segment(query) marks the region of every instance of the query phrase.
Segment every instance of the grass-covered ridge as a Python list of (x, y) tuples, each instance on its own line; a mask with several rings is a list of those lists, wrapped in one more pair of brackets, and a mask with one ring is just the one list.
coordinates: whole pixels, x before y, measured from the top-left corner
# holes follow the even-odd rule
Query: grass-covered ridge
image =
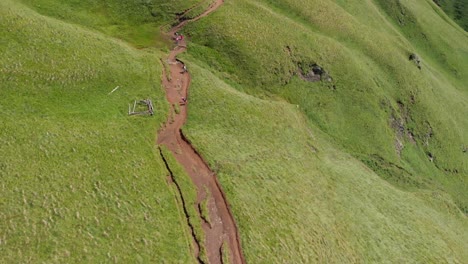
[[(387, 263), (462, 263), (468, 258), (467, 187), (468, 161), (468, 94), (468, 35), (430, 0), (355, 1), (335, 0), (226, 0), (219, 10), (185, 28), (183, 33), (189, 37), (188, 52), (180, 57), (187, 62), (192, 78), (189, 99), (189, 120), (184, 132), (218, 175), (239, 226), (243, 250), (249, 263)], [(0, 154), (0, 262), (51, 262), (58, 263), (107, 262), (147, 262), (192, 263), (192, 242), (176, 188), (167, 181), (168, 172), (154, 144), (157, 128), (166, 120), (167, 106), (161, 86), (161, 59), (167, 55), (151, 47), (166, 49), (158, 31), (174, 23), (177, 15), (192, 7), (184, 18), (194, 17), (211, 2), (203, 0), (177, 1), (2, 0), (0, 4)], [(150, 97), (154, 102), (156, 115), (152, 117), (127, 117), (127, 105), (135, 100)], [(195, 195), (190, 180), (170, 156), (167, 161), (188, 200)], [(330, 82), (306, 82), (299, 75), (310, 70), (315, 63), (323, 67), (332, 78)], [(409, 58), (414, 52), (421, 59), (420, 70)], [(200, 223), (194, 223), (196, 236), (202, 238)], [(198, 214), (191, 206), (188, 215)]]
[[(443, 190), (449, 193), (461, 209), (466, 212), (468, 204), (466, 176), (468, 172), (468, 164), (465, 150), (468, 140), (467, 104), (468, 98), (466, 89), (468, 57), (467, 34), (459, 28), (455, 28), (433, 9), (434, 4), (426, 1), (367, 1), (352, 3), (341, 1), (259, 1), (227, 2), (218, 12), (196, 24), (189, 25), (186, 32), (191, 32), (194, 43), (190, 52), (239, 89), (259, 96), (272, 95), (279, 96), (294, 104), (298, 104), (311, 122), (318, 126), (352, 155), (364, 162), (384, 178), (404, 189), (421, 188)], [(333, 78), (332, 82), (308, 83), (298, 77), (299, 68), (314, 63), (321, 65)], [(413, 52), (422, 58), (422, 70), (409, 58)]]
[[(173, 262), (191, 262), (191, 241), (186, 229), (185, 220), (173, 187), (167, 183), (167, 172), (154, 145), (156, 128), (165, 120), (167, 108), (160, 83), (161, 69), (159, 58), (165, 55), (160, 53), (138, 51), (128, 45), (82, 28), (42, 16), (15, 1), (0, 1), (0, 108), (2, 112), (0, 131), (0, 152), (2, 156), (0, 163), (0, 262), (71, 263), (94, 262), (154, 262), (163, 259)], [(152, 117), (127, 117), (127, 106), (135, 99), (151, 98), (154, 102), (156, 115)], [(118, 90), (109, 94), (118, 85)]]
[[(467, 183), (468, 167), (466, 150), (468, 139), (467, 70), (468, 36), (428, 1), (228, 1), (214, 14), (185, 29), (193, 37), (189, 52), (193, 76), (190, 115), (186, 133), (220, 176), (239, 223), (247, 260), (253, 262), (376, 262), (463, 262), (467, 257), (463, 249), (467, 244)], [(327, 70), (333, 81), (310, 83), (301, 79), (298, 72), (315, 63)], [(409, 58), (414, 52), (422, 59), (421, 68)]]
[(305, 119), (299, 108), (283, 101), (272, 102), (247, 95), (236, 90), (193, 62), (189, 64), (193, 77), (191, 94), (190, 117), (185, 132), (217, 172), (226, 191), (240, 228), (244, 252), (249, 263), (290, 263), (415, 262), (436, 262), (461, 261), (467, 257), (464, 249), (467, 245), (467, 219), (444, 193), (435, 191), (416, 190), (411, 192), (402, 191), (383, 180), (362, 163), (328, 143), (330, 139), (315, 126)]

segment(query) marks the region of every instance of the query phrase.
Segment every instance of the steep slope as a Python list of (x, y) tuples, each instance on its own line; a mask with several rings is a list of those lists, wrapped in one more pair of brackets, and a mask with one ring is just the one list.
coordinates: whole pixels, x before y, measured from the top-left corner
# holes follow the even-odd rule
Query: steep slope
[[(184, 13), (183, 10), (190, 11), (187, 15), (195, 15), (201, 11), (197, 8), (191, 10), (194, 6), (198, 7), (199, 0), (172, 1), (160, 0), (136, 1), (117, 0), (105, 1), (83, 0), (68, 0), (64, 1), (56, 0), (20, 0), (24, 3), (42, 14), (53, 17), (68, 22), (81, 25), (98, 30), (108, 35), (119, 38), (139, 47), (155, 46), (161, 48), (166, 47), (168, 43), (162, 36), (160, 27), (176, 19), (179, 13)], [(202, 4), (209, 1), (201, 1)]]
[(467, 31), (468, 31), (468, 16), (467, 18), (468, 10), (468, 1), (466, 0), (433, 0), (435, 4), (442, 8), (447, 14), (449, 16), (463, 28)]
[[(467, 34), (435, 10), (432, 1), (292, 1), (243, 1), (227, 2), (217, 13), (184, 29), (193, 38), (186, 59), (193, 75), (190, 99), (192, 103), (186, 135), (220, 176), (240, 227), (243, 248), (248, 262), (390, 262), (463, 262), (467, 257), (463, 249), (468, 244), (466, 215), (468, 206), (467, 187), (468, 164), (466, 154), (468, 123), (465, 117), (468, 113), (467, 74), (468, 57)], [(318, 65), (327, 71), (319, 82), (309, 82), (307, 77)]]
[[(170, 262), (192, 262), (191, 246), (187, 229), (173, 188), (166, 181), (167, 171), (154, 146), (154, 135), (159, 123), (164, 122), (167, 108), (160, 83), (161, 69), (158, 62), (162, 53), (137, 51), (125, 44), (75, 26), (41, 16), (15, 1), (0, 1), (0, 107), (2, 114), (0, 121), (0, 180), (0, 263), (26, 262), (41, 263), (124, 262), (153, 262), (164, 259)], [(144, 98), (154, 99), (155, 117), (127, 117), (127, 105)]]
[[(341, 147), (366, 164), (382, 177), (399, 187), (407, 190), (423, 188), (446, 191), (463, 211), (467, 213), (468, 203), (466, 176), (468, 172), (466, 148), (468, 140), (467, 101), (468, 35), (462, 29), (453, 26), (434, 10), (434, 4), (429, 1), (365, 1), (357, 2), (333, 1), (300, 1), (294, 0), (278, 2), (257, 0), (229, 2), (216, 14), (187, 28), (194, 40), (190, 52), (196, 58), (205, 62), (211, 69), (238, 89), (261, 97), (278, 96), (300, 106), (310, 121), (334, 139)], [(330, 81), (312, 82), (305, 81), (303, 75), (311, 72), (315, 64), (321, 66), (331, 77)], [(419, 65), (409, 59), (412, 53), (423, 60)]]
[(297, 106), (281, 101), (272, 102), (241, 93), (204, 69), (204, 64), (188, 58), (192, 76), (189, 119), (185, 132), (195, 146), (208, 160), (211, 168), (215, 169), (226, 192), (239, 226), (244, 254), (248, 263), (356, 263), (365, 262), (392, 263), (403, 262), (430, 263), (461, 262), (468, 257), (464, 249), (468, 246), (466, 218), (446, 194), (437, 191), (423, 190), (409, 192), (400, 190), (379, 177), (362, 163), (329, 143), (332, 139), (321, 132), (319, 128), (307, 121)]
[[(227, 1), (214, 13), (184, 27), (183, 33), (190, 38), (187, 50), (180, 58), (187, 64), (192, 79), (188, 97), (188, 119), (184, 134), (218, 177), (239, 228), (242, 250), (248, 263), (347, 263), (351, 262), (404, 263), (463, 263), (468, 257), (467, 186), (468, 100), (468, 35), (452, 21), (430, 0), (371, 0), (359, 1), (329, 0), (237, 0)], [(5, 158), (0, 161), (1, 192), (0, 209), (0, 262), (146, 262), (189, 263), (206, 261), (203, 230), (213, 219), (199, 192), (176, 158), (163, 147), (160, 153), (155, 146), (155, 132), (181, 108), (174, 105), (168, 114), (160, 77), (174, 76), (164, 54), (154, 49), (138, 50), (133, 47), (163, 47), (167, 41), (157, 32), (202, 13), (213, 2), (207, 1), (131, 1), (21, 0), (33, 10), (14, 0), (5, 0), (0, 3), (0, 108), (3, 113), (0, 130), (0, 151)], [(152, 98), (155, 108), (155, 117), (127, 117), (126, 105), (142, 98)], [(226, 251), (222, 247), (216, 257), (226, 259)]]

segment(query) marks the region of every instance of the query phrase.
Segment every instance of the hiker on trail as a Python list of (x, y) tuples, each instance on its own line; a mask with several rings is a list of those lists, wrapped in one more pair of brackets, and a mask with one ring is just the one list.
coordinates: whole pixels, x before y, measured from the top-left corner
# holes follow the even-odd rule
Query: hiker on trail
[(183, 71), (181, 73), (183, 74), (187, 72), (188, 72), (186, 65), (184, 63), (183, 67)]
[(183, 36), (181, 35), (176, 35), (175, 41), (176, 39), (176, 44), (180, 43), (178, 42), (181, 41), (183, 40)]
[(181, 105), (186, 105), (187, 101), (188, 100), (184, 97), (182, 97), (181, 100), (182, 101), (178, 104)]

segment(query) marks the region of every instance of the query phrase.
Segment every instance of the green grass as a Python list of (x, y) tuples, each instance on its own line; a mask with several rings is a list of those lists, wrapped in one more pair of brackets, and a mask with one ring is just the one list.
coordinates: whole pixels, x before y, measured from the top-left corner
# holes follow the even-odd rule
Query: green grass
[[(240, 227), (242, 240), (248, 261), (272, 263), (347, 262), (462, 262), (465, 258), (468, 201), (466, 177), (468, 173), (467, 155), (462, 151), (468, 141), (467, 100), (468, 35), (454, 24), (429, 1), (297, 1), (228, 1), (216, 13), (184, 28), (192, 37), (187, 57), (193, 76), (190, 114), (186, 134), (217, 171), (227, 192)], [(323, 66), (333, 78), (332, 82), (308, 83), (297, 77), (298, 68), (315, 63)], [(422, 70), (408, 59), (413, 52), (422, 57)], [(397, 140), (403, 144), (400, 154), (395, 147)]]
[[(381, 176), (405, 189), (414, 187), (403, 178), (410, 177), (412, 183), (425, 182), (416, 188), (441, 189), (451, 194), (458, 205), (465, 213), (468, 207), (467, 184), (464, 175), (468, 175), (468, 163), (462, 149), (468, 140), (467, 112), (466, 69), (468, 65), (468, 36), (463, 30), (454, 27), (433, 9), (433, 4), (423, 1), (365, 1), (358, 3), (349, 3), (342, 1), (299, 1), (295, 0), (276, 2), (264, 0), (228, 2), (217, 12), (195, 24), (189, 25), (186, 29), (193, 37), (190, 53), (237, 89), (262, 98), (274, 98), (278, 96), (300, 107), (309, 120), (330, 136), (347, 152), (369, 165)], [(308, 65), (317, 63), (325, 68), (334, 79), (331, 83), (306, 83), (296, 76), (300, 65)], [(417, 142), (413, 144), (407, 136), (400, 138), (404, 146), (400, 157), (394, 146), (399, 134), (391, 124), (392, 119), (403, 120), (404, 133), (411, 132)], [(408, 58), (411, 53), (418, 53), (423, 59), (421, 71)], [(429, 162), (428, 153), (436, 157), (433, 163)], [(387, 164), (394, 164), (394, 169), (389, 170)], [(432, 134), (429, 143), (426, 134)]]
[[(185, 234), (185, 220), (181, 217), (178, 203), (166, 180), (167, 173), (155, 147), (155, 134), (158, 126), (165, 121), (168, 108), (161, 85), (161, 68), (158, 60), (163, 55), (157, 52), (140, 52), (123, 43), (57, 20), (44, 17), (16, 2), (2, 1), (0, 5), (0, 94), (0, 108), (2, 112), (0, 131), (0, 150), (2, 157), (0, 164), (1, 191), (0, 206), (0, 262), (71, 263), (94, 262), (151, 262), (163, 260), (173, 263), (191, 261), (190, 241)], [(154, 100), (155, 117), (127, 117), (127, 105), (144, 98)], [(108, 93), (117, 86), (121, 86), (113, 94)]]
[[(184, 169), (176, 160), (168, 149), (163, 146), (161, 148), (162, 153), (166, 159), (169, 167), (173, 175), (174, 181), (176, 181), (178, 185), (182, 192), (183, 197), (185, 201), (186, 209), (190, 219), (189, 220), (194, 230), (195, 235), (197, 239), (200, 243), (201, 249), (200, 247), (199, 257), (206, 263), (208, 262), (206, 252), (205, 243), (204, 245), (205, 238), (200, 218), (198, 213), (197, 202), (197, 192), (196, 187), (193, 183), (190, 178), (184, 170)], [(188, 229), (186, 236), (189, 238), (191, 247), (193, 248), (192, 235), (188, 232), (192, 232)], [(175, 195), (180, 199), (180, 193)], [(174, 192), (177, 192), (176, 188), (174, 187)], [(179, 204), (182, 204), (182, 201), (179, 201)], [(184, 221), (187, 221), (184, 216)], [(183, 209), (178, 209), (181, 211)]]
[(193, 77), (190, 98), (191, 103), (189, 121), (184, 131), (218, 174), (230, 202), (240, 229), (243, 248), (248, 262), (257, 263), (318, 263), (333, 262), (337, 263), (362, 262), (436, 262), (463, 261), (467, 256), (464, 250), (467, 245), (466, 231), (467, 227), (466, 218), (454, 204), (450, 197), (441, 192), (416, 190), (410, 192), (402, 191), (383, 180), (358, 160), (344, 153), (329, 143), (331, 139), (303, 116), (300, 108), (280, 100), (275, 102), (261, 99), (239, 92), (203, 68), (204, 64), (186, 56)]
[(111, 36), (122, 39), (140, 48), (149, 47), (153, 47), (162, 48), (166, 46), (167, 42), (160, 33), (160, 27), (165, 25), (175, 18), (175, 14), (196, 4), (199, 0), (177, 1), (154, 0), (140, 1), (112, 0), (113, 1), (75, 0), (60, 1), (56, 0), (20, 0), (24, 3), (33, 8), (42, 14), (53, 17), (58, 19), (92, 28)]
[[(243, 251), (249, 263), (347, 263), (351, 262), (392, 263), (462, 263), (467, 259), (468, 229), (467, 154), (462, 150), (468, 146), (468, 94), (468, 35), (430, 0), (368, 1), (320, 0), (239, 0), (227, 1), (220, 9), (182, 30), (191, 37), (188, 52), (180, 56), (188, 64), (192, 78), (188, 122), (184, 132), (220, 178), (240, 230)], [(186, 17), (196, 17), (211, 1), (107, 1), (7, 0), (0, 3), (0, 109), (2, 113), (0, 132), (0, 192), (0, 262), (155, 262), (193, 263), (192, 241), (176, 190), (167, 180), (168, 173), (155, 145), (155, 131), (166, 121), (168, 107), (161, 84), (164, 54), (153, 47), (168, 51), (158, 31), (174, 22), (175, 15), (199, 3)], [(189, 215), (198, 215), (192, 202), (196, 194), (188, 177), (166, 151), (168, 161), (189, 203)], [(334, 80), (309, 84), (298, 77), (298, 69), (307, 70), (314, 62), (324, 67)], [(127, 105), (144, 98), (153, 99), (156, 113), (154, 117), (127, 117)], [(414, 52), (423, 60), (421, 71), (407, 58)], [(203, 238), (199, 218), (193, 218), (197, 236)], [(395, 147), (397, 141), (404, 146), (400, 152)], [(202, 204), (202, 215), (208, 215)]]
[(202, 0), (198, 2), (196, 6), (184, 15), (183, 19), (192, 19), (198, 16), (208, 9), (210, 5), (215, 1), (212, 0)]

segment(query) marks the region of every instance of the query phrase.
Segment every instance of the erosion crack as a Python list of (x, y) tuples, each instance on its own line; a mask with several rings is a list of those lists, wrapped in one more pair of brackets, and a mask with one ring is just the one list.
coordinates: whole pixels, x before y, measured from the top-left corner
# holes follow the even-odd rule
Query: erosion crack
[(191, 224), (190, 216), (187, 209), (185, 200), (181, 189), (179, 184), (178, 184), (168, 163), (162, 152), (163, 151), (159, 148), (160, 155), (164, 163), (167, 170), (168, 170), (171, 180), (174, 184), (175, 185), (181, 201), (183, 209), (187, 224), (188, 225), (191, 232), (191, 235), (195, 245), (196, 257), (198, 262), (202, 264), (206, 264), (205, 263), (200, 257), (201, 246), (196, 236), (195, 229), (192, 223)]
[(199, 202), (198, 205), (198, 212), (200, 217), (203, 221), (205, 224), (209, 226), (210, 229), (211, 227), (211, 223), (207, 220), (205, 215), (204, 214), (202, 207), (202, 206)]

